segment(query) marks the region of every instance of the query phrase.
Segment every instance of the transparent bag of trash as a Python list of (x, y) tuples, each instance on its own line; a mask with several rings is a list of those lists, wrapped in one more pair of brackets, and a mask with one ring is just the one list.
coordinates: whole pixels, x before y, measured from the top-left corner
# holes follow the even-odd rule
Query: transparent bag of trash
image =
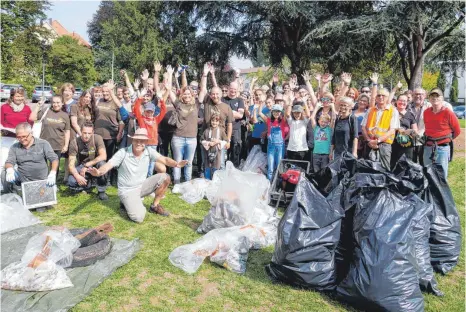
[(63, 268), (51, 261), (44, 261), (36, 268), (26, 266), (21, 262), (13, 262), (2, 270), (2, 275), (1, 288), (3, 289), (29, 291), (47, 291), (65, 288), (68, 287), (73, 287), (73, 285)]
[(276, 233), (276, 222), (263, 225), (253, 225), (239, 226), (227, 228), (217, 229), (211, 231), (191, 244), (181, 246), (172, 251), (169, 257), (170, 262), (175, 266), (190, 274), (196, 272), (206, 257), (210, 257), (210, 260), (236, 273), (245, 273), (247, 258), (249, 249), (257, 249), (269, 246), (275, 243)]
[(0, 225), (1, 233), (5, 233), (18, 228), (21, 228), (40, 223), (41, 221), (32, 214), (28, 209), (24, 207), (21, 197), (15, 194), (6, 194), (1, 196), (2, 201), (0, 204)]
[(267, 171), (266, 172), (267, 164), (267, 154), (263, 153), (260, 145), (255, 145), (251, 150), (245, 162), (239, 167), (243, 171), (247, 171), (257, 173), (265, 174)]
[(34, 236), (29, 240), (25, 250), (25, 252), (20, 261), (26, 266), (34, 262), (50, 261), (57, 264), (62, 267), (65, 268), (71, 265), (73, 258), (73, 254), (80, 246), (80, 242), (70, 233), (68, 229), (61, 227), (56, 227)]
[(193, 180), (178, 184), (173, 187), (172, 193), (178, 194), (182, 194), (181, 198), (188, 203), (194, 204), (202, 200), (206, 194), (207, 191), (212, 183), (211, 181), (203, 178), (199, 178)]

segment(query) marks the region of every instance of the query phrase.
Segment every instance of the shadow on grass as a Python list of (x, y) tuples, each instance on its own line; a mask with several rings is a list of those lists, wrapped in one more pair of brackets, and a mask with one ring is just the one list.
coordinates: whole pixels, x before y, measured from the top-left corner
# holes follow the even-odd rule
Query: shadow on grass
[(181, 225), (186, 226), (192, 230), (196, 231), (199, 226), (201, 225), (202, 221), (200, 221), (197, 219), (190, 218), (188, 217), (178, 217), (174, 218), (174, 221)]
[[(77, 214), (90, 205), (94, 204), (97, 202), (102, 205), (112, 210), (119, 215), (119, 199), (117, 195), (111, 195), (107, 194), (109, 199), (105, 201), (99, 200), (95, 192), (88, 192), (88, 195), (90, 195), (90, 198), (81, 203), (74, 208), (70, 213), (65, 215), (73, 215)], [(79, 194), (74, 193), (68, 189), (60, 190), (60, 194), (62, 198), (71, 198), (79, 196)]]

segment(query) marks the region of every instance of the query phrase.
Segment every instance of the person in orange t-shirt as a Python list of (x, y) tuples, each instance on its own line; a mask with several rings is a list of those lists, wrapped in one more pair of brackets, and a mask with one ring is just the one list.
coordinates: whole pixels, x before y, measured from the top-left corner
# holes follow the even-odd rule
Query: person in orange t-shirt
[[(149, 90), (143, 90), (141, 94), (134, 104), (133, 111), (137, 121), (140, 128), (146, 128), (148, 133), (149, 139), (146, 145), (149, 148), (156, 149), (158, 144), (158, 125), (163, 119), (166, 113), (166, 107), (165, 103), (163, 99), (159, 99), (160, 107), (160, 113), (156, 116), (154, 116), (155, 109), (155, 105), (152, 101), (154, 97), (153, 91)], [(166, 169), (164, 166), (160, 166), (154, 162), (151, 162), (148, 169), (148, 177), (152, 176), (154, 172), (154, 167), (158, 173), (165, 173)], [(143, 110), (140, 108), (143, 107)]]

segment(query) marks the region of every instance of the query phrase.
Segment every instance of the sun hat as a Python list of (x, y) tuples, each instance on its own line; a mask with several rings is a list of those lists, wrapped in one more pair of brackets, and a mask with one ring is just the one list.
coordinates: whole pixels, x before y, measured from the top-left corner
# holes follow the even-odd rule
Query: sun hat
[(439, 96), (443, 96), (443, 91), (442, 93), (441, 89), (437, 88), (435, 88), (431, 90), (429, 94), (429, 96), (434, 95), (432, 94), (437, 94)]
[(275, 104), (273, 105), (271, 110), (274, 111), (278, 111), (282, 112), (283, 109), (281, 105)]
[(127, 136), (133, 139), (146, 140), (148, 140), (149, 139), (147, 129), (145, 128), (140, 128), (136, 130), (134, 135), (133, 136), (129, 135)]

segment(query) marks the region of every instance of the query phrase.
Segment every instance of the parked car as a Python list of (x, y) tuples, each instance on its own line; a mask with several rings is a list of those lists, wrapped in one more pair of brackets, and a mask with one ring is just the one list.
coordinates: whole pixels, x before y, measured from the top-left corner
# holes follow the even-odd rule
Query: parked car
[(42, 90), (42, 86), (35, 86), (34, 89), (32, 97), (32, 102), (35, 103), (39, 102), (42, 98), (43, 97), (45, 98), (46, 102), (50, 102), (51, 101), (54, 94), (51, 86), (44, 86), (44, 90)]
[(0, 100), (5, 100), (9, 98), (10, 96), (10, 90), (13, 89), (20, 88), (24, 88), (23, 85), (19, 84), (2, 84), (4, 83), (0, 84)]
[(465, 119), (465, 110), (466, 106), (455, 106), (453, 109), (454, 112), (458, 119)]
[(73, 99), (78, 100), (81, 95), (83, 91), (82, 88), (78, 87), (75, 87), (75, 91), (73, 97)]

